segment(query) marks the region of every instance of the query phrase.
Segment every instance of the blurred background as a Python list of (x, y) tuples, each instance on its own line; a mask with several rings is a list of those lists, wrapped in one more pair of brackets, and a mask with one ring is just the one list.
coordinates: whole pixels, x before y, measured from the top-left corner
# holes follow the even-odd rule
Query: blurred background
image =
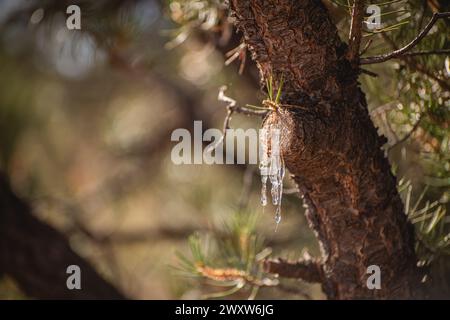
[[(260, 206), (260, 177), (256, 166), (232, 165), (174, 165), (170, 159), (172, 131), (177, 128), (193, 129), (193, 120), (203, 120), (203, 130), (222, 127), (226, 111), (224, 103), (216, 100), (221, 85), (228, 85), (227, 95), (242, 103), (258, 105), (265, 95), (260, 88), (258, 72), (248, 53), (241, 45), (241, 36), (234, 30), (223, 1), (177, 1), (137, 0), (61, 1), (1, 0), (0, 8), (0, 168), (12, 189), (31, 209), (34, 216), (63, 235), (73, 250), (127, 297), (141, 299), (198, 299), (206, 297), (320, 299), (324, 297), (319, 286), (291, 280), (280, 280), (262, 273), (261, 261), (266, 257), (300, 258), (307, 251), (312, 255), (319, 255), (317, 243), (304, 218), (302, 203), (288, 177), (285, 182), (281, 224), (275, 233), (274, 208)], [(419, 238), (417, 248), (423, 264), (429, 264), (444, 293), (448, 294), (450, 280), (448, 211), (450, 178), (449, 131), (449, 58), (445, 55), (419, 57), (368, 67), (378, 77), (360, 76), (373, 120), (389, 141), (386, 149)], [(369, 55), (392, 50), (389, 40), (401, 44), (412, 38), (435, 10), (446, 11), (444, 1), (395, 1), (382, 12), (395, 12), (382, 20), (385, 32), (367, 32), (364, 39)], [(14, 278), (5, 273), (0, 278), (0, 299), (31, 298)], [(442, 20), (422, 44), (422, 48), (448, 48), (448, 23)], [(344, 39), (348, 31), (348, 9), (339, 2), (325, 1)], [(68, 30), (66, 7), (76, 3), (81, 9), (81, 30)], [(234, 115), (231, 124), (233, 128), (259, 128), (261, 119)], [(237, 282), (230, 274), (245, 269), (261, 282)]]

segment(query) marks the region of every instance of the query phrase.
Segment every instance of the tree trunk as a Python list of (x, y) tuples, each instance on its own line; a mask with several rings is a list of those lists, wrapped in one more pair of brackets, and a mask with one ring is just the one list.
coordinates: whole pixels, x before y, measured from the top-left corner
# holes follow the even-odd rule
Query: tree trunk
[[(359, 68), (347, 59), (347, 45), (341, 41), (324, 5), (319, 0), (230, 0), (231, 12), (260, 71), (262, 80), (272, 76), (275, 89), (280, 85), (280, 78), (284, 79), (280, 108), (270, 113), (262, 126), (277, 125), (281, 130), (281, 150), (286, 166), (297, 184), (305, 203), (308, 207), (306, 216), (320, 243), (322, 256), (320, 281), (326, 295), (331, 299), (383, 298), (388, 299), (416, 298), (420, 296), (420, 273), (416, 266), (413, 229), (407, 220), (402, 203), (396, 188), (396, 179), (391, 173), (389, 164), (381, 149), (386, 139), (379, 136), (368, 114), (365, 96), (359, 87), (358, 78)], [(381, 268), (381, 290), (367, 288), (367, 269), (372, 264)]]
[[(12, 192), (6, 178), (0, 172), (0, 274), (6, 274), (12, 277), (26, 294), (33, 298), (50, 299), (121, 299), (125, 298), (120, 292), (102, 278), (90, 264), (72, 250), (66, 238), (61, 234), (32, 215), (29, 206)], [(66, 281), (69, 276), (66, 272), (68, 265), (78, 265), (81, 270), (81, 290), (69, 290), (66, 285)]]

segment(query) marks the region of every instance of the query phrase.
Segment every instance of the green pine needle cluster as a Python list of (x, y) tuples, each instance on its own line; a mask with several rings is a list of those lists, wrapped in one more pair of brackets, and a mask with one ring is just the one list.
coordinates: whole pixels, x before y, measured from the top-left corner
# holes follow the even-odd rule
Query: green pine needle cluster
[(175, 268), (181, 275), (200, 278), (210, 287), (212, 292), (205, 294), (203, 298), (222, 298), (239, 292), (249, 299), (254, 299), (260, 288), (278, 285), (278, 281), (274, 276), (264, 272), (263, 261), (271, 254), (271, 250), (264, 246), (264, 241), (262, 237), (256, 234), (256, 214), (236, 213), (230, 220), (223, 223), (218, 230), (213, 230), (207, 234), (201, 234), (197, 233), (189, 237), (188, 243), (190, 251), (189, 255), (177, 253), (179, 263)]

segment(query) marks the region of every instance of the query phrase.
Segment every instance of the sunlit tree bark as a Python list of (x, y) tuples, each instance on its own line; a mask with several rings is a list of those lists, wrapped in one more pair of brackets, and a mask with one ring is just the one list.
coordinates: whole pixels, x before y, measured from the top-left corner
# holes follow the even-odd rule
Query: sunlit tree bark
[[(262, 126), (277, 124), (282, 130), (282, 151), (285, 163), (298, 186), (305, 203), (308, 207), (306, 216), (320, 243), (322, 256), (319, 262), (319, 281), (329, 299), (380, 298), (412, 298), (420, 296), (420, 273), (416, 266), (413, 229), (407, 220), (402, 203), (396, 188), (396, 180), (381, 149), (386, 140), (379, 136), (369, 116), (364, 93), (360, 89), (358, 81), (359, 68), (358, 55), (351, 52), (359, 48), (353, 43), (348, 47), (340, 38), (325, 6), (318, 0), (293, 1), (289, 0), (260, 1), (256, 0), (231, 0), (230, 7), (238, 29), (243, 33), (245, 41), (260, 71), (262, 81), (272, 76), (276, 89), (280, 84), (280, 78), (284, 79), (281, 103), (292, 107), (281, 108), (268, 115)], [(367, 269), (372, 264), (381, 268), (381, 290), (371, 290), (367, 288)]]

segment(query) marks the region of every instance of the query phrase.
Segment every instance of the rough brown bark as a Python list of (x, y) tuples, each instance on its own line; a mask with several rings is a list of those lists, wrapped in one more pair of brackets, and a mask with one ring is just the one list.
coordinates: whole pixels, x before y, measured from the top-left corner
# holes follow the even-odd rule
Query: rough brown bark
[[(23, 292), (31, 297), (43, 299), (123, 299), (124, 297), (119, 291), (101, 277), (90, 264), (72, 250), (66, 238), (57, 231), (33, 216), (28, 205), (13, 193), (5, 177), (0, 174), (0, 274), (7, 274), (15, 280)], [(81, 290), (68, 290), (66, 284), (67, 277), (66, 270), (69, 265), (78, 265), (81, 270)]]
[[(264, 121), (264, 127), (274, 123), (281, 128), (282, 138), (281, 149), (285, 163), (297, 184), (307, 207), (307, 218), (320, 243), (322, 254), (322, 286), (329, 299), (383, 298), (414, 298), (419, 296), (419, 272), (416, 266), (413, 231), (404, 213), (403, 205), (396, 189), (396, 181), (390, 170), (390, 165), (380, 149), (386, 140), (379, 136), (368, 114), (365, 97), (358, 85), (358, 69), (352, 66), (346, 58), (347, 46), (341, 41), (324, 5), (318, 0), (230, 0), (231, 11), (260, 70), (262, 80), (272, 75), (276, 89), (282, 76), (284, 80), (281, 103), (298, 106), (298, 108), (282, 108), (271, 113)], [(366, 285), (367, 269), (371, 265), (378, 265), (381, 269), (381, 290), (369, 290)]]

